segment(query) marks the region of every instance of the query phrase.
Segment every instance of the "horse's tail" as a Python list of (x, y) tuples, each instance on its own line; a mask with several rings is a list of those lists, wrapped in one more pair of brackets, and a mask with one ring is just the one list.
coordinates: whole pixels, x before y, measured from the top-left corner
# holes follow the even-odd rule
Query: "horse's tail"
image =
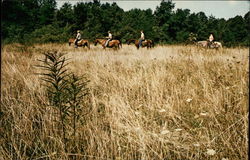
[(152, 47), (154, 47), (154, 41), (152, 39)]

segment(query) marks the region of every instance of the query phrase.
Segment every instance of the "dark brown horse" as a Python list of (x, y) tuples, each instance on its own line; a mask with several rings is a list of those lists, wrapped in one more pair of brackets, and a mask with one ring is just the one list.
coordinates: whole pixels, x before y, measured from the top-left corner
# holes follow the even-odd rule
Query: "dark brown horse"
[[(122, 44), (120, 40), (113, 40), (109, 41), (109, 42), (107, 46), (108, 48), (112, 48), (119, 49), (121, 47), (122, 49)], [(97, 43), (98, 43), (102, 45), (103, 49), (107, 48), (106, 47), (105, 44), (107, 40), (108, 39), (95, 39), (94, 44), (96, 47)]]
[[(83, 39), (77, 42), (77, 46), (80, 47), (82, 46), (83, 47), (87, 46), (88, 49), (90, 49), (90, 44), (88, 40), (85, 40)], [(71, 43), (75, 44), (73, 43), (75, 43), (75, 39), (71, 38), (70, 38), (68, 42), (70, 47)]]
[[(154, 47), (154, 42), (152, 40), (146, 39), (148, 40), (143, 41), (141, 47), (145, 47), (150, 48)], [(134, 39), (131, 39), (127, 40), (127, 42), (128, 46), (130, 43), (134, 43), (138, 50), (139, 48), (139, 40)]]

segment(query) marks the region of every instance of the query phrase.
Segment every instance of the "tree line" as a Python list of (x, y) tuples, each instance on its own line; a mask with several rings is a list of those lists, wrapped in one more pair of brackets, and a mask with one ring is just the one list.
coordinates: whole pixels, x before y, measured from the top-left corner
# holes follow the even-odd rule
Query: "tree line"
[(176, 44), (185, 43), (189, 37), (190, 33), (197, 35), (197, 40), (206, 40), (211, 32), (214, 36), (216, 41), (220, 41), (227, 46), (248, 46), (250, 38), (249, 33), (250, 11), (243, 16), (236, 16), (227, 20), (223, 18), (216, 18), (212, 16), (206, 16), (204, 12), (193, 13), (188, 9), (180, 9), (174, 10), (175, 4), (170, 0), (166, 1), (162, 0), (160, 4), (154, 12), (150, 9), (143, 10), (139, 9), (132, 9), (126, 12), (115, 3), (102, 3), (98, 0), (94, 0), (90, 2), (78, 2), (75, 6), (65, 2), (58, 10), (56, 0), (1, 0), (2, 17), (1, 30), (2, 41), (5, 43), (11, 43), (15, 42), (22, 43), (46, 43), (50, 42), (65, 43), (70, 38), (75, 36), (77, 30), (81, 30), (82, 37), (92, 41), (96, 38), (107, 36), (107, 31), (110, 30), (114, 36), (122, 40), (123, 44), (128, 39), (138, 39), (140, 36), (140, 30), (144, 30), (146, 39), (152, 39), (155, 43), (168, 44)]

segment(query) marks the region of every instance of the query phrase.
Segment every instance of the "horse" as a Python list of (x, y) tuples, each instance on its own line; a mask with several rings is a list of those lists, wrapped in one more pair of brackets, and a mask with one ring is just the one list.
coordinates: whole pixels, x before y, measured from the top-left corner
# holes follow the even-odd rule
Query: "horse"
[[(154, 47), (154, 42), (152, 40), (146, 39), (148, 40), (143, 41), (141, 46), (143, 47), (147, 47), (147, 49), (150, 48)], [(131, 39), (127, 40), (127, 42), (128, 46), (130, 43), (134, 43), (138, 50), (139, 48), (139, 40), (134, 39)]]
[[(83, 47), (87, 46), (88, 49), (90, 49), (90, 44), (88, 40), (81, 39), (81, 40), (77, 42), (77, 46), (80, 47), (82, 46)], [(73, 43), (75, 43), (75, 39), (71, 38), (70, 38), (68, 42), (70, 47), (71, 43), (75, 44)]]
[(205, 48), (217, 49), (222, 48), (222, 46), (221, 42), (213, 41), (215, 42), (212, 42), (209, 46), (209, 42), (207, 41), (199, 41), (198, 40), (197, 45)]
[(208, 47), (208, 42), (206, 41), (199, 41), (195, 44), (198, 46), (206, 48)]
[[(109, 42), (107, 46), (108, 48), (112, 48), (119, 49), (121, 47), (122, 49), (122, 44), (120, 40), (116, 40), (114, 39), (110, 41)], [(103, 49), (107, 48), (106, 47), (105, 44), (107, 40), (108, 39), (95, 39), (94, 44), (96, 47), (97, 43), (98, 43), (102, 45)]]
[(222, 48), (222, 46), (221, 42), (215, 41), (210, 45), (210, 48), (214, 48), (217, 49)]

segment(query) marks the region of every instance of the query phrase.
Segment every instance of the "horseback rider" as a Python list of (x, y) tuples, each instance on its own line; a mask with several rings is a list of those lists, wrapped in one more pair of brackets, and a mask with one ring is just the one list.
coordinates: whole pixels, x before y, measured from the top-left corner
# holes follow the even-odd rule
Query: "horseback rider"
[(143, 46), (142, 45), (142, 43), (145, 39), (144, 33), (142, 29), (141, 31), (141, 36), (139, 40), (139, 47)]
[(79, 47), (78, 46), (77, 44), (79, 40), (80, 42), (81, 38), (81, 34), (79, 29), (77, 32), (77, 34), (75, 42), (75, 48)]
[(105, 43), (105, 47), (107, 47), (110, 40), (111, 42), (112, 38), (112, 34), (109, 30), (108, 32), (108, 36), (107, 38), (106, 36), (107, 40)]
[(211, 33), (208, 39), (208, 47), (212, 48), (211, 47), (212, 43), (213, 45), (214, 39), (213, 34)]

